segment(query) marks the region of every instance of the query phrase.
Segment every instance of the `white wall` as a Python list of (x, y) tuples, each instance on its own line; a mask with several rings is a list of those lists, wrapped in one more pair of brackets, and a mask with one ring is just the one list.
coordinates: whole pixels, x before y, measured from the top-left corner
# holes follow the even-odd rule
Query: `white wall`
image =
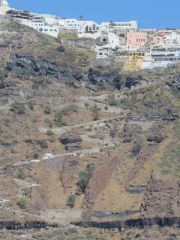
[(102, 22), (100, 25), (100, 29), (102, 30), (106, 30), (110, 31), (115, 30), (137, 30), (138, 26), (137, 21), (136, 21), (132, 20), (134, 21), (124, 22), (112, 22), (113, 23), (115, 24), (113, 25), (111, 25), (111, 22), (107, 22)]
[(96, 39), (100, 37), (100, 32), (94, 33), (89, 33), (81, 32), (83, 33), (78, 33), (78, 38), (89, 38)]
[(79, 33), (85, 33), (87, 28), (92, 29), (92, 33), (93, 31), (94, 25), (95, 27), (96, 28), (94, 32), (98, 31), (99, 26), (96, 22), (92, 21), (85, 21), (74, 19), (60, 19), (59, 18), (58, 23), (61, 29), (62, 28), (63, 28), (67, 30), (75, 30)]
[(120, 43), (119, 37), (114, 33), (108, 33), (108, 42), (110, 46), (111, 49), (115, 49), (115, 48), (119, 47)]
[(46, 14), (41, 14), (38, 16), (42, 16), (45, 20), (45, 22), (51, 25), (51, 24), (54, 25), (58, 25), (59, 19), (58, 17), (52, 15)]
[(59, 26), (54, 24), (47, 24), (44, 18), (39, 18), (39, 22), (37, 19), (35, 22), (35, 19), (31, 20), (23, 19), (15, 19), (22, 24), (23, 24), (32, 28), (40, 32), (51, 36), (57, 38), (59, 34)]

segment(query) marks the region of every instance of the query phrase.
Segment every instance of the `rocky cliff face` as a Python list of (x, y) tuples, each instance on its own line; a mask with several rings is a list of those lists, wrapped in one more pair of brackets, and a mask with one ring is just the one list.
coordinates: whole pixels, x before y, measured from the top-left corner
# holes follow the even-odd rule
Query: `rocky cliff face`
[(78, 226), (83, 226), (95, 228), (106, 229), (104, 230), (109, 229), (113, 231), (113, 229), (117, 229), (115, 230), (120, 231), (126, 229), (136, 228), (143, 229), (155, 227), (164, 228), (171, 227), (175, 227), (179, 228), (180, 226), (180, 219), (175, 217), (170, 218), (166, 217), (168, 218), (152, 218), (132, 219), (124, 221), (114, 222), (98, 222), (100, 223), (95, 222), (85, 223), (80, 222), (78, 223), (74, 223)]
[(8, 74), (12, 74), (21, 78), (32, 79), (32, 80), (38, 77), (41, 78), (43, 77), (55, 79), (55, 80), (71, 84), (73, 85), (74, 81), (79, 80), (81, 80), (83, 77), (80, 71), (79, 72), (71, 66), (70, 65), (62, 66), (51, 60), (47, 58), (40, 57), (36, 57), (32, 55), (28, 54), (24, 55), (16, 54), (12, 55), (11, 55), (8, 63), (6, 67), (6, 70), (10, 73)]
[(141, 207), (142, 213), (146, 216), (151, 216), (156, 217), (154, 216), (163, 217), (170, 217), (179, 216), (180, 214), (180, 207), (179, 203), (180, 199), (180, 194), (179, 196), (180, 188), (179, 182), (175, 179), (169, 180), (157, 180), (152, 177), (147, 186), (147, 190), (145, 194), (144, 201), (144, 202)]
[(16, 221), (0, 221), (0, 230), (8, 230), (13, 231), (14, 229), (14, 231), (26, 229), (44, 229), (49, 226), (53, 227), (57, 227), (57, 225), (56, 224), (48, 225), (48, 223), (41, 221), (28, 221), (23, 223)]
[(97, 69), (90, 68), (88, 74), (88, 79), (90, 87), (92, 84), (92, 88), (95, 87), (101, 89), (105, 89), (109, 88), (114, 89), (119, 89), (119, 90), (125, 87), (130, 88), (137, 85), (141, 83), (142, 79), (140, 75), (134, 76), (128, 75), (128, 76), (121, 73), (116, 70), (112, 71), (107, 71), (109, 72), (99, 70)]
[[(66, 41), (59, 41), (17, 24), (6, 20), (1, 26), (0, 37), (0, 53), (2, 57), (0, 61), (0, 208), (1, 218), (11, 221), (0, 223), (0, 228), (19, 229), (27, 233), (29, 226), (37, 229), (46, 226), (46, 222), (61, 222), (64, 226), (81, 218), (85, 222), (90, 221), (89, 226), (126, 229), (137, 228), (172, 226), (179, 226), (179, 180), (180, 175), (179, 154), (180, 129), (179, 124), (180, 109), (179, 96), (179, 67), (132, 73), (123, 73), (120, 67), (111, 63), (105, 67), (97, 65), (92, 61), (92, 54), (89, 50), (66, 45)], [(24, 219), (42, 219), (42, 225), (32, 221), (25, 229)], [(78, 235), (79, 228), (73, 237), (83, 239), (82, 234)], [(112, 239), (112, 235), (108, 236), (103, 239)], [(120, 234), (113, 238), (120, 240)], [(159, 239), (157, 237), (151, 238), (151, 233), (148, 239)], [(100, 239), (94, 235), (91, 239)], [(36, 235), (31, 238), (36, 239)], [(151, 175), (155, 176), (152, 180)]]

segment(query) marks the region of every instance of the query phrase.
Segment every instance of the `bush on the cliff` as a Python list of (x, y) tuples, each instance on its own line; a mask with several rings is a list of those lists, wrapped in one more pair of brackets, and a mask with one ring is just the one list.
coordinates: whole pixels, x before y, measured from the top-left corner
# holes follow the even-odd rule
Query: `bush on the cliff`
[(80, 171), (79, 178), (79, 182), (77, 183), (78, 189), (77, 188), (77, 193), (85, 193), (85, 191), (89, 183), (90, 179), (92, 176), (95, 169), (95, 166), (92, 162), (90, 165), (89, 163), (86, 167), (86, 170), (81, 172)]
[(55, 115), (54, 121), (57, 127), (61, 127), (63, 124), (63, 115), (61, 111), (59, 113), (58, 111)]
[(65, 52), (65, 47), (61, 45), (57, 48), (58, 51), (62, 53), (63, 52)]
[(26, 201), (23, 199), (19, 199), (16, 204), (22, 209), (24, 209), (22, 210), (26, 209)]
[(45, 106), (44, 111), (45, 114), (50, 114), (51, 113), (51, 109), (50, 106)]
[(1, 68), (0, 71), (0, 81), (3, 81), (5, 77), (5, 74), (3, 70)]
[(13, 102), (15, 103), (12, 103), (10, 107), (10, 111), (11, 111), (19, 115), (26, 113), (25, 112), (25, 108), (24, 103), (17, 102)]
[(141, 137), (137, 137), (137, 138), (134, 143), (132, 150), (132, 153), (135, 155), (137, 155), (140, 151), (143, 145), (143, 138)]
[(115, 97), (115, 95), (111, 94), (113, 95), (109, 95), (107, 100), (109, 105), (112, 106), (116, 106), (120, 103), (119, 102)]
[(69, 206), (71, 208), (73, 208), (75, 204), (76, 197), (75, 194), (71, 194), (68, 198), (67, 200), (67, 204), (66, 202), (67, 206)]
[(99, 120), (99, 111), (100, 111), (97, 106), (98, 105), (94, 105), (91, 110), (92, 111), (93, 121), (95, 121)]

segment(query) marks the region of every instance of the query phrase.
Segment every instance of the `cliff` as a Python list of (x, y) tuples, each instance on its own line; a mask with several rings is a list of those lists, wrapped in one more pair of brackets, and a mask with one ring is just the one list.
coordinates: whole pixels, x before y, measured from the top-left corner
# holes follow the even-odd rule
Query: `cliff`
[[(177, 233), (179, 225), (179, 184), (180, 172), (179, 157), (180, 127), (179, 123), (180, 109), (179, 93), (180, 89), (179, 65), (171, 68), (129, 73), (122, 72), (122, 66), (117, 65), (112, 62), (105, 66), (96, 65), (94, 61), (94, 53), (88, 49), (77, 46), (70, 46), (65, 40), (55, 39), (37, 32), (29, 28), (1, 18), (0, 23), (0, 43), (0, 116), (0, 202), (1, 228), (15, 230), (19, 228), (26, 233), (32, 232), (23, 224), (30, 218), (32, 222), (32, 228), (36, 228), (33, 222), (38, 219), (46, 229), (46, 223), (57, 223), (65, 227), (74, 222), (88, 223), (89, 227), (117, 228), (126, 229), (124, 234), (128, 235), (131, 228), (149, 228), (149, 239), (153, 239), (153, 231), (161, 236), (161, 230), (154, 227), (168, 227)], [(85, 240), (84, 229), (80, 227), (73, 236)], [(37, 231), (44, 240), (46, 234), (56, 234), (45, 229), (44, 234)], [(111, 235), (105, 233), (104, 239), (111, 239)], [(1, 230), (4, 239), (8, 239)], [(37, 228), (41, 228), (41, 224), (37, 224)], [(70, 230), (65, 234), (73, 234)], [(113, 239), (120, 239), (119, 235)], [(54, 240), (57, 235), (52, 235)]]

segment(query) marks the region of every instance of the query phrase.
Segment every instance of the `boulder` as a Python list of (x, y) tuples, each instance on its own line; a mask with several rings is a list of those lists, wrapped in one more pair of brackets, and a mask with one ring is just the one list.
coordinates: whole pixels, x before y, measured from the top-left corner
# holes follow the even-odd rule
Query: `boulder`
[(71, 134), (65, 134), (61, 137), (59, 139), (60, 143), (62, 143), (63, 145), (76, 144), (74, 143), (78, 144), (79, 142), (79, 145), (82, 141), (82, 139), (78, 134), (74, 134), (70, 133)]
[(157, 134), (153, 135), (155, 134), (151, 135), (147, 137), (147, 141), (150, 142), (161, 143), (164, 139), (164, 137), (163, 136), (159, 134)]

